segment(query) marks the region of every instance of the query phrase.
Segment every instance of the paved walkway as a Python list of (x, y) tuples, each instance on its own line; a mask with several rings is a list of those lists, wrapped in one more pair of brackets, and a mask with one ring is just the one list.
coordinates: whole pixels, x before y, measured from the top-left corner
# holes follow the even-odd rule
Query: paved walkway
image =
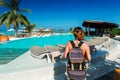
[(95, 79), (96, 80), (114, 80), (114, 71), (112, 71), (100, 77)]
[[(108, 73), (101, 76), (95, 79), (96, 80), (114, 80), (114, 69), (118, 67), (120, 68), (120, 56), (112, 63), (115, 63), (111, 66), (114, 66), (113, 70), (109, 72)], [(101, 69), (100, 73), (102, 71)]]

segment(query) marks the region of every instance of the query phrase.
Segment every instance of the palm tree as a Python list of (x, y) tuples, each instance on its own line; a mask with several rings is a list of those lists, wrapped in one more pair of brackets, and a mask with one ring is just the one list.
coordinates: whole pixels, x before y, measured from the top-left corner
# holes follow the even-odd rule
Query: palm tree
[(21, 1), (22, 0), (5, 0), (7, 1), (3, 0), (0, 0), (0, 6), (6, 7), (8, 10), (7, 12), (3, 13), (0, 17), (0, 25), (5, 24), (7, 25), (5, 26), (9, 28), (11, 24), (12, 24), (16, 32), (16, 36), (17, 34), (18, 28), (20, 25), (24, 25), (25, 27), (29, 25), (29, 22), (27, 18), (25, 18), (27, 17), (20, 13), (25, 12), (30, 12), (30, 10), (28, 9), (21, 9), (20, 10), (19, 5)]
[(69, 30), (70, 33), (73, 33), (73, 29), (72, 26)]

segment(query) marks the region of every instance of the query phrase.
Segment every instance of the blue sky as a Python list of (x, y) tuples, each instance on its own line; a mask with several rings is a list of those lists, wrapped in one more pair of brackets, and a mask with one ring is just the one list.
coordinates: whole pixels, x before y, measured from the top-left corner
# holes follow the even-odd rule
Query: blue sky
[[(113, 22), (119, 24), (120, 22), (120, 0), (22, 0), (21, 4), (20, 5), (21, 8), (27, 8), (31, 10), (32, 12), (31, 14), (27, 13), (24, 14), (27, 16), (31, 23), (33, 23), (37, 25), (36, 27), (50, 28), (61, 29), (69, 29), (71, 27), (81, 26), (82, 28), (82, 24), (84, 20), (100, 20), (104, 21)], [(5, 10), (2, 8), (0, 8), (0, 14)]]

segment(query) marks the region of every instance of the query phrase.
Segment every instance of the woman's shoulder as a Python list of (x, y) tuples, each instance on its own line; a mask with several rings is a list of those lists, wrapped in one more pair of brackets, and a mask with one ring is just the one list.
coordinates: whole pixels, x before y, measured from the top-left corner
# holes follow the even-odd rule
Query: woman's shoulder
[(71, 45), (71, 41), (69, 41), (66, 43), (66, 47), (67, 46)]
[(71, 44), (74, 43), (74, 40), (71, 40), (67, 42), (67, 44)]
[(83, 46), (85, 47), (89, 47), (88, 43), (87, 42), (83, 42)]

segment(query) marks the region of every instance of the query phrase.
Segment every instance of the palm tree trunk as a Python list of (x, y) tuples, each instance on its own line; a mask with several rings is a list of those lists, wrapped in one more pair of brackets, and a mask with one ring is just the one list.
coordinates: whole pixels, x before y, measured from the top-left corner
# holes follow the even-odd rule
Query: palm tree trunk
[(14, 27), (15, 31), (15, 36), (18, 37), (18, 33), (16, 32), (18, 32), (18, 28)]

